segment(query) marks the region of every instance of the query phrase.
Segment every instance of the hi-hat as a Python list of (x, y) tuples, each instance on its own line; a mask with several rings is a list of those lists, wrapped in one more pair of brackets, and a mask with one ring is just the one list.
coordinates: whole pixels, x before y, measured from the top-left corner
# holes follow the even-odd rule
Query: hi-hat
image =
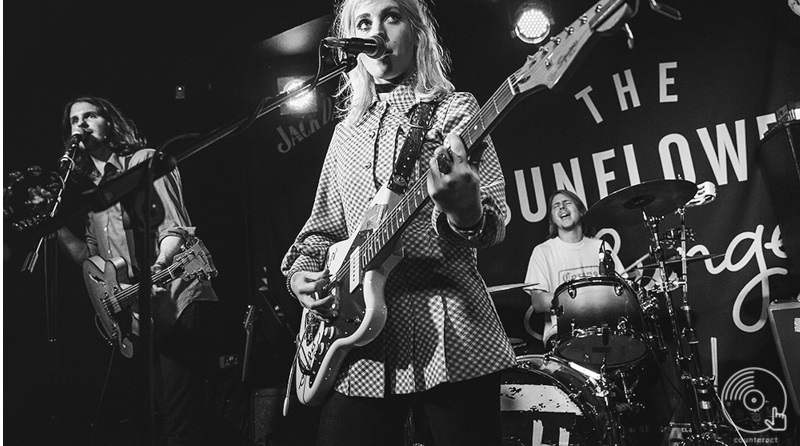
[(509, 284), (492, 286), (487, 288), (490, 294), (495, 293), (522, 288), (530, 287), (538, 284), (536, 283), (517, 283), (513, 284)]
[(585, 217), (590, 225), (598, 228), (628, 226), (644, 222), (644, 213), (649, 217), (660, 217), (672, 212), (685, 205), (697, 193), (697, 188), (694, 183), (684, 180), (653, 180), (624, 188), (613, 193), (591, 206)]

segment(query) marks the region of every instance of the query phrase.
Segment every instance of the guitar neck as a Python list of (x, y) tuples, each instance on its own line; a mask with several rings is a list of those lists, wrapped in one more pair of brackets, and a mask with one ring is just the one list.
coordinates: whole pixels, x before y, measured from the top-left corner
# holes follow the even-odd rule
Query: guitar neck
[(467, 148), (468, 156), (478, 145), (496, 126), (500, 121), (510, 110), (520, 92), (519, 90), (514, 88), (517, 83), (515, 78), (516, 74), (510, 76), (495, 92), (479, 111), (471, 118), (466, 127), (459, 135)]
[[(379, 257), (392, 240), (402, 232), (412, 219), (430, 200), (427, 189), (427, 169), (407, 191), (396, 205), (378, 227), (362, 245), (361, 258), (362, 265), (370, 265), (373, 260)], [(492, 96), (488, 102), (469, 121), (465, 130), (459, 135), (467, 148), (467, 155), (471, 154), (481, 141), (494, 129), (501, 119), (510, 109), (515, 97), (518, 93), (513, 90), (514, 78), (509, 78)]]
[[(465, 129), (459, 134), (467, 149), (467, 156), (471, 155), (483, 140), (512, 108), (524, 97), (543, 88), (553, 88), (569, 71), (576, 61), (586, 53), (583, 49), (601, 33), (609, 31), (630, 14), (630, 8), (625, 6), (625, 0), (601, 0), (536, 52), (528, 57), (524, 65), (505, 80), (484, 105), (469, 121)], [(368, 268), (377, 258), (381, 258), (385, 250), (430, 199), (427, 192), (427, 170), (408, 190), (389, 214), (361, 246), (360, 262)]]
[[(135, 284), (121, 291), (116, 296), (119, 304), (122, 308), (126, 308), (137, 302), (139, 290), (140, 289), (139, 284)], [(175, 271), (182, 266), (177, 264), (173, 264), (165, 269), (154, 273), (151, 277), (152, 284), (159, 286), (177, 277)]]

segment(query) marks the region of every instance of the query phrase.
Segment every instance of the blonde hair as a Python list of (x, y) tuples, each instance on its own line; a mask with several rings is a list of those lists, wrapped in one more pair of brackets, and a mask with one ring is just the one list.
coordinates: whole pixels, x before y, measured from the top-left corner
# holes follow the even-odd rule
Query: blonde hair
[[(416, 38), (415, 68), (417, 76), (414, 90), (419, 98), (425, 100), (435, 100), (455, 90), (447, 75), (450, 69), (450, 57), (446, 49), (442, 46), (436, 33), (437, 23), (431, 14), (425, 0), (395, 0), (409, 23)], [(344, 119), (347, 124), (354, 124), (365, 114), (372, 101), (372, 88), (374, 80), (361, 63), (352, 70), (342, 75), (337, 93), (339, 100), (337, 107), (337, 116)], [(343, 0), (337, 8), (336, 18), (332, 27), (332, 34), (340, 39), (355, 36), (355, 7), (368, 0)]]

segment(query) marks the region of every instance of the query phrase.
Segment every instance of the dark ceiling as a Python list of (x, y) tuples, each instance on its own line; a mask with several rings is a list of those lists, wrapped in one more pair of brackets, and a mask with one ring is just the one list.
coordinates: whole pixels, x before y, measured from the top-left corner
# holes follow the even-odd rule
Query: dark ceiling
[[(159, 119), (147, 108), (172, 99), (174, 85), (209, 88), (214, 80), (222, 79), (226, 82), (243, 70), (255, 70), (262, 76), (278, 69), (285, 62), (266, 51), (263, 41), (316, 19), (314, 33), (299, 33), (300, 37), (326, 35), (330, 20), (320, 19), (333, 13), (333, 2), (324, 1), (280, 0), (193, 1), (187, 0), (153, 1), (119, 1), (79, 0), (51, 1), (34, 0), (4, 3), (4, 59), (6, 128), (25, 127), (33, 114), (46, 126), (38, 141), (32, 141), (12, 132), (3, 134), (6, 147), (33, 143), (55, 147), (60, 143), (57, 131), (61, 104), (77, 94), (96, 94), (114, 99), (147, 130), (149, 122)], [(496, 18), (506, 17), (505, 0), (441, 0), (434, 2), (434, 12), (445, 29), (460, 39), (478, 21), (489, 21), (486, 11)], [(40, 161), (29, 151), (5, 150), (4, 160), (14, 169)], [(232, 110), (247, 110), (250, 104), (241, 104), (231, 97), (228, 104)], [(310, 55), (312, 62), (315, 58), (313, 49)]]

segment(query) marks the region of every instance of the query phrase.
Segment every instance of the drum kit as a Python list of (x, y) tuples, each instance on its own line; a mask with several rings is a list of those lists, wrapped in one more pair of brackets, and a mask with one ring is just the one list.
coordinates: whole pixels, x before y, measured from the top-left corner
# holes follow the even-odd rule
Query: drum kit
[[(685, 209), (711, 202), (717, 193), (711, 183), (696, 184), (683, 180), (657, 180), (634, 185), (615, 192), (591, 206), (585, 217), (591, 226), (615, 228), (643, 223), (649, 230), (651, 263), (628, 269), (654, 270), (649, 278), (639, 272), (637, 281), (629, 280), (612, 271), (600, 276), (579, 279), (561, 284), (554, 292), (551, 313), (557, 321), (557, 335), (551, 349), (542, 355), (518, 355), (516, 367), (504, 373), (501, 394), (504, 445), (629, 445), (621, 419), (622, 415), (638, 413), (644, 406), (632, 399), (639, 372), (648, 357), (662, 362), (672, 356), (676, 374), (682, 383), (683, 400), (687, 402), (690, 423), (684, 427), (680, 445), (724, 445), (720, 434), (730, 429), (722, 424), (722, 409), (709, 376), (703, 374), (699, 361), (698, 343), (692, 321), (687, 292), (687, 264), (719, 257), (712, 255), (685, 257), (687, 243), (693, 241), (693, 235), (684, 222)], [(659, 233), (658, 224), (672, 212), (680, 217), (680, 226), (663, 234)], [(490, 293), (525, 287), (531, 284), (491, 287)], [(681, 290), (679, 311), (675, 310), (671, 292)], [(670, 251), (679, 253), (676, 259), (667, 255)]]

